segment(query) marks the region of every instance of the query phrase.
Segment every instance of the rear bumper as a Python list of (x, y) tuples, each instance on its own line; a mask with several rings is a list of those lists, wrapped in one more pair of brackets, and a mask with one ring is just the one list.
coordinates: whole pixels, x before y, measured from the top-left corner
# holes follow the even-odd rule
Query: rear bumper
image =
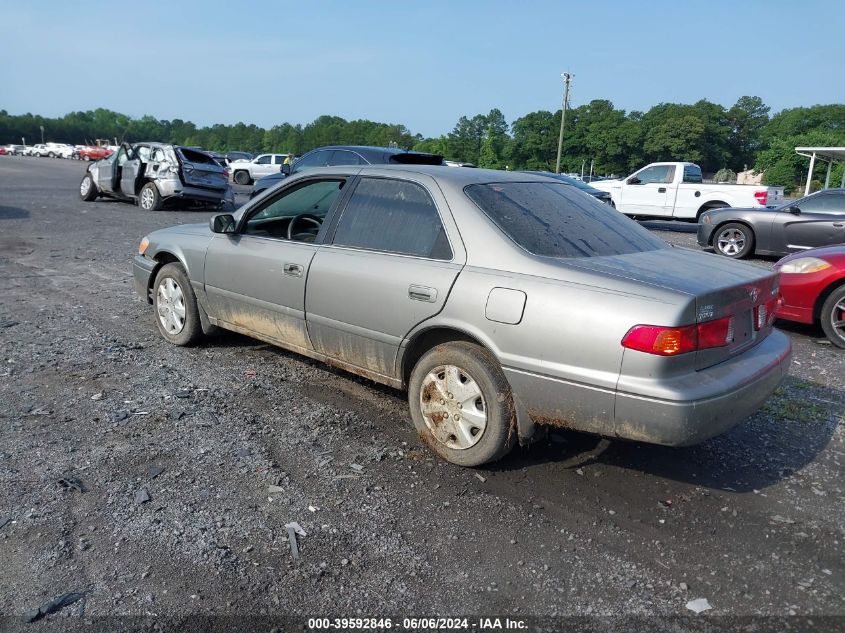
[(710, 242), (714, 228), (714, 225), (710, 224), (706, 224), (699, 222), (697, 230), (697, 241), (700, 246), (704, 247), (711, 246)]
[[(674, 379), (652, 380), (638, 392), (633, 389), (618, 391), (562, 381), (546, 376), (505, 368), (505, 372), (516, 394), (524, 404), (536, 424), (572, 429), (617, 438), (671, 446), (692, 445), (722, 433), (754, 414), (777, 387), (788, 371), (792, 352), (789, 339), (779, 331), (773, 331), (764, 341), (737, 357), (703, 370), (693, 372)], [(663, 394), (659, 398), (649, 393), (649, 385), (652, 391)]]
[(157, 262), (148, 259), (141, 255), (136, 255), (133, 262), (133, 277), (135, 290), (138, 295), (148, 303), (153, 303), (150, 295), (151, 279), (153, 275)]
[(616, 398), (614, 434), (618, 437), (672, 446), (693, 445), (720, 434), (754, 414), (788, 373), (792, 352), (790, 340), (780, 331), (773, 331), (762, 343), (735, 358), (695, 373), (694, 381), (686, 380), (674, 390), (671, 399), (654, 398), (632, 393), (618, 393)]

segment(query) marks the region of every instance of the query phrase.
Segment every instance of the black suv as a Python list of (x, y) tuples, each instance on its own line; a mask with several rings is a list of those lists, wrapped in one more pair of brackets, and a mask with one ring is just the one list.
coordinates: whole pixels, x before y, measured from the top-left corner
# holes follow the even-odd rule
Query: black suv
[(278, 183), (288, 175), (298, 173), (307, 169), (319, 167), (343, 165), (392, 164), (413, 164), (440, 165), (444, 164), (443, 157), (439, 155), (392, 148), (365, 146), (325, 146), (306, 153), (299, 158), (291, 165), (283, 165), (279, 173), (266, 176), (256, 181), (250, 197), (252, 198)]

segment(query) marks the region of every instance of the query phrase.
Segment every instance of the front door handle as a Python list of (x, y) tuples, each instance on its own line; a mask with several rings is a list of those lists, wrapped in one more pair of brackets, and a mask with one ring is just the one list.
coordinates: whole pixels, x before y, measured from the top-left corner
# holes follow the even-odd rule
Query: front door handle
[(845, 227), (845, 223), (839, 222), (833, 224), (834, 227), (839, 228)]
[(283, 267), (284, 273), (286, 275), (297, 277), (301, 277), (303, 273), (304, 269), (302, 265), (297, 264), (293, 263), (285, 263)]
[(433, 288), (416, 285), (410, 285), (408, 291), (408, 295), (410, 299), (419, 301), (435, 303), (437, 296), (437, 290)]
[(662, 187), (658, 188), (658, 190), (659, 193), (664, 193), (666, 192), (666, 188), (665, 187)]

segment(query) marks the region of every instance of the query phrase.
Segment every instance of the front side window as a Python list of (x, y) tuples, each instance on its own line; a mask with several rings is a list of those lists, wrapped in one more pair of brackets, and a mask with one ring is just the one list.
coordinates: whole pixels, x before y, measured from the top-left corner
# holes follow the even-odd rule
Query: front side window
[(541, 256), (560, 258), (588, 257), (617, 255), (668, 248), (667, 244), (655, 237), (647, 230), (609, 206), (579, 192), (574, 188), (565, 184), (533, 182), (529, 183), (514, 182), (469, 185), (464, 192), (494, 223), (509, 238), (528, 252)]
[(845, 196), (838, 194), (823, 193), (814, 195), (798, 201), (794, 206), (798, 206), (802, 212), (812, 213), (833, 214), (840, 214), (845, 213)]
[(372, 178), (363, 178), (356, 187), (339, 221), (334, 238), (334, 244), (371, 250), (443, 260), (452, 260), (452, 252), (436, 206), (428, 192), (418, 184), (403, 180)]
[(295, 225), (291, 231), (291, 238), (301, 241), (313, 241), (323, 221), (340, 194), (344, 181), (339, 179), (308, 181), (284, 190), (281, 194), (258, 207), (247, 219), (243, 233), (287, 240), (289, 224), (296, 218)]
[(307, 154), (296, 161), (292, 169), (292, 173), (297, 173), (309, 168), (322, 167), (328, 166), (328, 162), (332, 152), (324, 150), (320, 150)]
[(665, 184), (672, 183), (674, 176), (674, 166), (668, 165), (656, 165), (642, 170), (635, 176), (640, 182), (639, 184), (661, 183)]

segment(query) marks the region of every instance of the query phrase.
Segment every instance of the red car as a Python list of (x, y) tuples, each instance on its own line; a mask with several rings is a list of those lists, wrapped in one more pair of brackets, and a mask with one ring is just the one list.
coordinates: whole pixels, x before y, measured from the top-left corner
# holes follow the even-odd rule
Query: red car
[(829, 340), (838, 347), (845, 348), (845, 244), (842, 245), (811, 249), (790, 255), (778, 261), (774, 268), (781, 273), (780, 289), (781, 297), (776, 314), (777, 318), (809, 324), (819, 323)]
[(79, 148), (79, 158), (84, 161), (99, 160), (109, 156), (113, 152), (105, 147), (91, 146)]

